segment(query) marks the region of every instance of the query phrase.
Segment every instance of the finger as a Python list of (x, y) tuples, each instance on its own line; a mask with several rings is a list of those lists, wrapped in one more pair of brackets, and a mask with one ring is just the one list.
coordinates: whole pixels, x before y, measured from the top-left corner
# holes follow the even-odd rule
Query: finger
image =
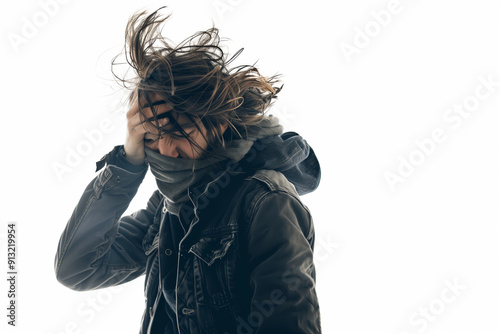
[[(155, 120), (145, 120), (143, 121), (141, 116), (138, 112), (128, 120), (129, 130), (130, 128), (139, 126), (144, 123), (148, 125), (149, 126), (148, 130), (155, 129), (156, 129), (157, 125)], [(166, 114), (167, 113), (163, 113), (162, 115), (157, 118), (158, 124), (159, 126), (163, 126), (167, 124), (170, 120), (166, 117), (160, 117), (162, 116)]]
[(155, 101), (157, 102), (153, 102), (149, 107), (143, 108), (144, 114), (144, 115), (148, 120), (152, 121), (154, 120), (153, 107), (154, 109), (157, 117), (158, 117), (163, 114), (165, 114), (173, 109), (173, 107), (169, 104), (163, 101)]
[[(158, 128), (155, 121), (152, 125), (149, 121), (144, 121), (139, 124), (139, 126), (141, 126), (145, 129), (145, 133), (146, 132), (157, 134), (158, 132)], [(158, 120), (158, 126), (161, 127), (165, 126), (168, 122), (168, 119), (160, 119), (162, 120)]]
[(143, 135), (148, 130), (141, 124), (143, 123), (141, 120), (140, 115), (141, 114), (137, 113), (128, 119), (128, 125), (127, 123), (129, 133), (134, 136)]
[[(172, 110), (173, 108), (171, 105), (162, 101), (158, 101), (150, 105), (155, 109), (157, 117), (166, 113)], [(133, 117), (138, 114), (139, 114), (139, 106), (140, 105), (136, 104), (127, 112), (127, 118), (129, 119)], [(143, 108), (143, 112), (147, 119), (152, 121), (153, 119), (154, 121), (154, 115), (152, 110), (151, 107), (145, 107), (147, 108)]]
[[(128, 124), (129, 132), (133, 135), (138, 135), (142, 134), (142, 135), (147, 132), (153, 133), (157, 133), (158, 131), (156, 126), (152, 124), (147, 121), (141, 121), (140, 114), (136, 114), (136, 115), (129, 119)], [(168, 119), (160, 119), (157, 124), (161, 127), (165, 126), (168, 122)]]
[(138, 89), (136, 88), (134, 92), (134, 96), (129, 110), (126, 114), (127, 119), (131, 118), (134, 115), (139, 111), (139, 105), (137, 101), (138, 99)]

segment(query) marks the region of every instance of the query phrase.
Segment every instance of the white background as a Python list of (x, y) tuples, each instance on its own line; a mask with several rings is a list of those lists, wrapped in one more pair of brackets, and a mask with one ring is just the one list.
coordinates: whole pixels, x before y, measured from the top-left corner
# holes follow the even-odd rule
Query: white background
[[(18, 264), (17, 328), (7, 326), (7, 279), (0, 284), (1, 333), (137, 333), (144, 308), (143, 288), (144, 276), (115, 290), (74, 292), (57, 283), (52, 266), (59, 238), (85, 186), (95, 177), (95, 162), (125, 138), (123, 95), (110, 73), (110, 59), (122, 50), (127, 19), (138, 9), (153, 10), (168, 4), (164, 13), (174, 12), (162, 33), (175, 43), (216, 23), (230, 53), (245, 48), (237, 63), (256, 63), (264, 76), (282, 72), (285, 85), (271, 113), (279, 116), (287, 131), (299, 132), (315, 150), (322, 166), (322, 181), (317, 191), (302, 198), (314, 216), (316, 235), (317, 294), (320, 301), (323, 332), (341, 334), (500, 333), (499, 171), (499, 86), (478, 88), (485, 97), (482, 101), (473, 98), (481, 78), (499, 82), (499, 6), (495, 0), (455, 1), (401, 0), (389, 19), (382, 15), (392, 1), (244, 1), (240, 0), (200, 1), (74, 1), (58, 2), (25, 0), (0, 4), (2, 84), (1, 97), (1, 226), (0, 240), (2, 277), (7, 277), (6, 223), (17, 222)], [(156, 184), (149, 173), (127, 213), (143, 208)], [(480, 102), (461, 122), (447, 110), (465, 102)], [(392, 189), (386, 178), (387, 172), (397, 174), (403, 160), (416, 162)], [(446, 138), (424, 154), (415, 141), (428, 141), (439, 128)], [(85, 154), (69, 168), (67, 158), (78, 149)], [(92, 145), (84, 133), (101, 131), (102, 137)], [(341, 48), (358, 44), (357, 52), (348, 57)], [(103, 120), (113, 124), (106, 134), (99, 127)], [(61, 176), (53, 167), (63, 165), (67, 168)], [(461, 285), (454, 294), (447, 286), (451, 284)], [(34, 24), (37, 30), (27, 34), (29, 24)], [(371, 34), (363, 39), (360, 30)]]

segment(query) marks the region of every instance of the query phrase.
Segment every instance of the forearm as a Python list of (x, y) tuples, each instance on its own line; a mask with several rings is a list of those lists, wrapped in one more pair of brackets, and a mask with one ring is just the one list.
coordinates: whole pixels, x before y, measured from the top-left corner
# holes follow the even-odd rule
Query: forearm
[[(140, 246), (141, 239), (147, 230), (150, 219), (154, 213), (154, 199), (150, 200), (148, 208), (137, 213), (134, 217), (130, 216), (119, 219), (136, 193), (146, 173), (147, 167), (139, 172), (132, 172), (120, 167), (115, 156), (108, 160), (108, 166), (96, 177), (89, 183), (72, 214), (61, 236), (56, 254), (54, 266), (56, 276), (59, 282), (72, 289), (79, 290), (86, 290), (118, 284), (142, 274), (145, 258)], [(111, 153), (117, 154), (118, 150), (114, 149)]]

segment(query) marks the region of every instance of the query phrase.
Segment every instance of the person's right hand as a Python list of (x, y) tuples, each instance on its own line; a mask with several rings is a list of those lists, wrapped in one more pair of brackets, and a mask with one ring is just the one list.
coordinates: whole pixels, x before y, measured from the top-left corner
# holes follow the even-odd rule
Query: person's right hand
[[(134, 93), (134, 97), (131, 108), (129, 110), (126, 115), (127, 119), (127, 133), (124, 148), (127, 160), (136, 166), (144, 163), (145, 158), (144, 141), (144, 137), (147, 132), (156, 133), (157, 129), (150, 124), (141, 121), (139, 110), (138, 92), (136, 88)], [(172, 110), (172, 106), (168, 104), (155, 105), (157, 115)], [(148, 118), (153, 117), (153, 114), (150, 107), (142, 109)], [(163, 126), (169, 121), (165, 118), (160, 120), (158, 125)], [(151, 102), (153, 103), (162, 99), (159, 95), (155, 95)], [(143, 106), (147, 103), (142, 96), (140, 103)]]

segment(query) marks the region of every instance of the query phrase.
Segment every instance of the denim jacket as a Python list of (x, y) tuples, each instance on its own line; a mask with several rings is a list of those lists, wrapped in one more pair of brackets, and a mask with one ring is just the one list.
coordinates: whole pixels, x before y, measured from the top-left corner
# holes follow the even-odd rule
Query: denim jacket
[[(295, 141), (294, 151), (307, 149), (302, 158), (290, 151), (283, 155), (285, 164), (276, 163), (277, 148), (283, 149), (284, 145), (267, 145), (258, 152), (261, 159), (245, 159), (238, 164), (229, 165), (207, 183), (189, 190), (190, 202), (182, 205), (176, 214), (167, 210), (165, 199), (158, 190), (153, 193), (145, 208), (127, 216), (122, 216), (138, 189), (147, 171), (129, 168), (123, 161), (123, 146), (118, 146), (103, 159), (108, 164), (87, 186), (60, 238), (54, 265), (57, 280), (70, 289), (81, 291), (108, 287), (124, 283), (144, 275), (145, 308), (139, 334), (174, 333), (232, 334), (241, 333), (321, 333), (319, 306), (315, 288), (316, 278), (313, 254), (315, 233), (311, 215), (307, 207), (300, 201), (298, 189), (315, 189), (319, 182), (319, 166), (313, 151), (306, 146), (297, 144), (297, 134), (281, 135), (278, 142)], [(274, 169), (260, 169), (274, 159)], [(291, 183), (298, 175), (303, 181), (300, 185)], [(248, 168), (250, 160), (255, 168)], [(303, 173), (314, 176), (309, 179)]]

